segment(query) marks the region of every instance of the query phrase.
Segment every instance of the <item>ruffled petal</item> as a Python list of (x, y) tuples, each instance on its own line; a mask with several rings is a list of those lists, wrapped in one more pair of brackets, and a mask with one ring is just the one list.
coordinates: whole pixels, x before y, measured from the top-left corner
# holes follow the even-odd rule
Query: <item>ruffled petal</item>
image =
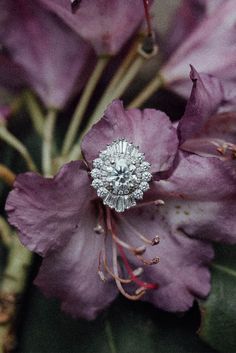
[(90, 182), (87, 171), (83, 162), (77, 161), (64, 165), (59, 172), (54, 178), (47, 179), (35, 173), (29, 173), (21, 174), (16, 178), (13, 191), (10, 192), (6, 204), (6, 209), (9, 218), (9, 222), (19, 230), (19, 235), (22, 242), (28, 249), (44, 256), (55, 249), (63, 247), (74, 234), (77, 234), (80, 223), (84, 216), (85, 211), (95, 194), (93, 190), (90, 186)]
[(170, 168), (174, 160), (178, 145), (176, 130), (172, 125), (165, 113), (152, 109), (146, 109), (143, 111), (136, 109), (125, 110), (121, 101), (115, 100), (107, 108), (102, 119), (98, 123), (94, 125), (84, 138), (82, 142), (82, 150), (85, 158), (90, 165), (94, 159), (98, 157), (100, 151), (104, 150), (107, 144), (111, 143), (115, 140), (121, 138), (127, 139), (127, 141), (139, 146), (141, 152), (145, 153), (145, 158), (151, 165), (151, 172), (155, 173), (160, 171), (164, 171)]
[(90, 204), (83, 216), (83, 218), (75, 232), (65, 247), (61, 251), (57, 251), (44, 259), (39, 273), (35, 281), (46, 296), (55, 297), (62, 301), (62, 309), (71, 315), (75, 318), (79, 317), (91, 320), (93, 319), (114, 300), (117, 294), (117, 290), (113, 282), (108, 277), (105, 283), (99, 277), (98, 272), (99, 258), (100, 252), (103, 248), (103, 234), (97, 234), (94, 230), (97, 224), (97, 215), (93, 204)]
[[(119, 227), (120, 237), (134, 244), (139, 244), (135, 233), (139, 233), (151, 239), (158, 234), (160, 238), (160, 244), (153, 246), (147, 246), (147, 249), (143, 256), (149, 260), (155, 257), (161, 258), (159, 264), (146, 266), (144, 268), (144, 274), (139, 278), (146, 282), (156, 283), (159, 287), (155, 290), (148, 290), (143, 299), (151, 302), (159, 308), (173, 312), (182, 312), (188, 310), (192, 305), (195, 298), (201, 298), (206, 296), (210, 289), (210, 274), (207, 266), (213, 257), (213, 250), (211, 245), (206, 242), (186, 237), (182, 232), (175, 229), (173, 232), (169, 224), (169, 220), (165, 218), (165, 214), (159, 212), (160, 208), (155, 209), (152, 205), (133, 209), (125, 213), (124, 220), (120, 216), (119, 223)], [(134, 256), (129, 256), (130, 263), (135, 267), (142, 265)]]

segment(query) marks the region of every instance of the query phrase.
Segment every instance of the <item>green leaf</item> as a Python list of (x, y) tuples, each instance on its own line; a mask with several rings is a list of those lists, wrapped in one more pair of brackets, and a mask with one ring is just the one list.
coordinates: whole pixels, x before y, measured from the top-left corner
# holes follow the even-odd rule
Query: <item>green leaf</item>
[(98, 317), (95, 321), (89, 322), (82, 320), (73, 320), (62, 313), (57, 302), (44, 298), (35, 287), (30, 294), (29, 300), (27, 300), (27, 310), (20, 335), (20, 344), (19, 351), (26, 353), (130, 353), (134, 352), (137, 353), (210, 353), (216, 352), (202, 343), (195, 332), (198, 325), (198, 318), (195, 313), (189, 313), (181, 318), (156, 310), (150, 305), (143, 303), (134, 303), (120, 298), (114, 302), (110, 309)]
[(214, 348), (222, 352), (232, 353), (236, 353), (236, 246), (218, 246), (216, 259), (212, 266), (212, 289), (210, 294), (206, 301), (201, 302), (200, 304), (202, 316), (202, 321), (199, 333), (200, 333), (200, 337)]

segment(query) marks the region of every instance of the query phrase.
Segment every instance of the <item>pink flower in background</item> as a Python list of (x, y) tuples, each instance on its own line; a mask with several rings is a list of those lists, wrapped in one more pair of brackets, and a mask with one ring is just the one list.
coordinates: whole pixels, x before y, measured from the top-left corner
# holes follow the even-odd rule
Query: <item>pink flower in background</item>
[[(182, 312), (191, 307), (194, 299), (205, 297), (210, 291), (210, 276), (208, 265), (213, 257), (213, 249), (210, 241), (218, 241), (235, 243), (235, 211), (236, 185), (234, 176), (222, 160), (214, 157), (204, 157), (193, 153), (178, 151), (178, 132), (181, 145), (191, 137), (192, 131), (197, 131), (203, 126), (205, 119), (216, 111), (224, 98), (219, 81), (203, 74), (200, 86), (195, 79), (198, 74), (193, 72), (194, 84), (193, 91), (184, 116), (180, 122), (177, 131), (164, 113), (151, 109), (140, 110), (136, 109), (124, 110), (121, 101), (114, 101), (105, 111), (104, 116), (85, 136), (82, 143), (82, 149), (85, 161), (77, 161), (65, 164), (54, 178), (44, 178), (34, 173), (20, 174), (17, 178), (13, 189), (8, 198), (6, 206), (10, 223), (18, 229), (21, 241), (30, 249), (43, 256), (43, 263), (35, 282), (46, 295), (59, 298), (62, 302), (62, 308), (73, 315), (92, 319), (114, 299), (119, 291), (129, 298), (146, 300), (165, 310), (177, 312)], [(121, 207), (120, 201), (123, 197), (126, 201)]]
[[(184, 1), (179, 11), (187, 16), (182, 24), (182, 17), (176, 15), (173, 30), (173, 36), (169, 33), (166, 39), (166, 45), (171, 54), (167, 61), (162, 68), (160, 72), (169, 87), (177, 92), (187, 98), (190, 87), (188, 78), (189, 64), (195, 66), (199, 72), (205, 72), (216, 76), (224, 80), (225, 89), (232, 90), (235, 83), (236, 61), (236, 2), (232, 0), (206, 1)], [(196, 16), (196, 7), (197, 5), (198, 11)], [(170, 44), (168, 44), (168, 38), (170, 38)]]
[(75, 14), (72, 13), (71, 8), (71, 2), (68, 0), (59, 0), (55, 1), (51, 0), (39, 0), (45, 4), (71, 27), (78, 34), (92, 45), (98, 55), (115, 55), (128, 40), (140, 25), (144, 17), (143, 0), (121, 0), (117, 1), (103, 0), (87, 0), (81, 2), (78, 9)]
[(0, 20), (1, 24), (0, 35), (1, 42), (6, 48), (11, 56), (12, 60), (23, 70), (25, 80), (32, 89), (39, 95), (43, 102), (48, 107), (63, 108), (66, 103), (71, 96), (82, 88), (86, 81), (90, 72), (93, 68), (95, 55), (91, 47), (59, 20), (55, 15), (44, 9), (38, 1), (17, 0), (17, 1), (10, 0), (8, 1), (2, 1), (0, 5)]

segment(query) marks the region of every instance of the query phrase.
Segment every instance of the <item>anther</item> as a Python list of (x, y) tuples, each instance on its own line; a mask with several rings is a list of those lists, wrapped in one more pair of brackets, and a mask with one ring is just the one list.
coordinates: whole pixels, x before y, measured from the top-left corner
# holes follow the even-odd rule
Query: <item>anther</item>
[(159, 244), (160, 240), (160, 238), (158, 235), (156, 236), (152, 239), (152, 246), (154, 246), (158, 244)]
[(99, 224), (98, 223), (96, 227), (94, 227), (94, 232), (98, 234), (104, 234), (104, 232), (105, 232), (103, 227)]
[(106, 279), (104, 273), (100, 270), (98, 270), (98, 274), (102, 282), (106, 282)]
[(150, 263), (152, 265), (158, 264), (160, 262), (160, 258), (158, 257), (156, 257), (152, 259)]
[(159, 263), (160, 261), (159, 257), (154, 257), (153, 259), (149, 260), (144, 259), (142, 256), (138, 256), (138, 257), (142, 262), (144, 265), (149, 265), (147, 266), (152, 265), (154, 265)]
[(164, 205), (165, 205), (165, 204), (164, 200), (158, 199), (159, 200), (155, 200), (154, 203), (155, 206)]
[(144, 271), (142, 267), (140, 267), (134, 270), (133, 271), (134, 276), (138, 277), (143, 274)]

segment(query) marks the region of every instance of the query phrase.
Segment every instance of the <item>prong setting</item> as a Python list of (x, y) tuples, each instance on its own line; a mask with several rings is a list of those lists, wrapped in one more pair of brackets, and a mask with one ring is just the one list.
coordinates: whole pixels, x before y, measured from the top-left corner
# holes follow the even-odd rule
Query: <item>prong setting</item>
[(136, 200), (141, 200), (143, 197), (143, 193), (149, 189), (149, 183), (152, 177), (150, 170), (150, 164), (145, 159), (144, 153), (140, 152), (138, 147), (124, 139), (118, 139), (109, 144), (104, 150), (99, 153), (99, 157), (93, 161), (93, 169), (91, 170), (92, 186), (97, 190), (97, 195), (103, 199), (103, 203), (118, 212), (123, 212), (131, 207), (136, 205)]

